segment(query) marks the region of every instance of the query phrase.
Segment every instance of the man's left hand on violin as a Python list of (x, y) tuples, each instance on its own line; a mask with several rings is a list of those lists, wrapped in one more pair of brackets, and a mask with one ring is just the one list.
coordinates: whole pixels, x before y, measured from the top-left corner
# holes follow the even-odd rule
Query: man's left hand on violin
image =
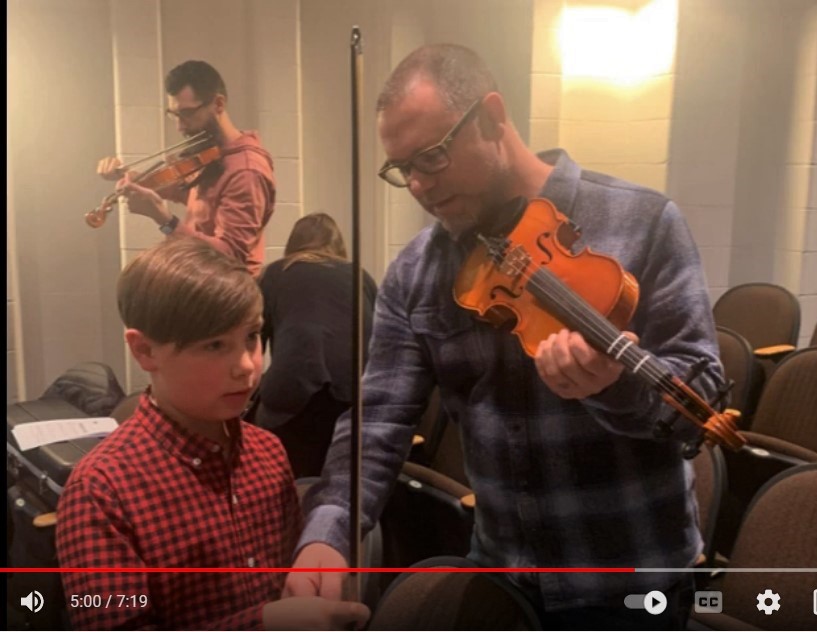
[[(622, 364), (591, 347), (579, 333), (563, 329), (539, 343), (534, 361), (538, 374), (548, 388), (563, 399), (581, 399), (597, 394), (618, 380), (624, 368)], [(639, 338), (632, 332), (623, 332), (627, 337), (637, 343)]]
[(154, 220), (157, 224), (161, 225), (166, 223), (171, 219), (172, 215), (168, 209), (165, 201), (156, 191), (139, 185), (132, 181), (130, 174), (126, 174), (117, 184), (117, 189), (127, 200), (130, 212), (148, 217)]

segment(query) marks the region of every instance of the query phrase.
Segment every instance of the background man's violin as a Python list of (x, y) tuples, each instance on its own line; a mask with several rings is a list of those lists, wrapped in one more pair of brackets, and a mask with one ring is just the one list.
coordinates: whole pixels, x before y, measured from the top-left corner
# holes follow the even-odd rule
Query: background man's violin
[[(158, 162), (145, 171), (133, 178), (133, 182), (157, 192), (176, 186), (183, 185), (198, 174), (208, 165), (220, 159), (222, 154), (219, 146), (215, 145), (207, 132), (202, 132), (176, 145), (119, 168), (124, 173), (129, 167), (174, 149), (182, 148), (179, 153)], [(104, 224), (108, 213), (112, 211), (114, 204), (121, 193), (117, 190), (104, 198), (99, 206), (85, 215), (86, 223), (92, 227), (96, 228)]]
[[(642, 349), (620, 331), (634, 314), (638, 298), (638, 283), (614, 258), (586, 249), (575, 255), (569, 249), (579, 236), (567, 218), (547, 199), (534, 199), (528, 204), (517, 224), (504, 235), (487, 237), (479, 234), (480, 242), (464, 263), (455, 282), (454, 297), (458, 304), (477, 313), (496, 326), (515, 319), (514, 331), (527, 355), (534, 357), (540, 341), (564, 328), (579, 332), (591, 346), (615, 359), (660, 392), (664, 400), (684, 417), (702, 429), (706, 440), (737, 450), (747, 442), (736, 430), (737, 411), (718, 412), (650, 353)], [(690, 447), (690, 456), (695, 453), (700, 445)], [(665, 432), (672, 431), (664, 425), (658, 427)]]

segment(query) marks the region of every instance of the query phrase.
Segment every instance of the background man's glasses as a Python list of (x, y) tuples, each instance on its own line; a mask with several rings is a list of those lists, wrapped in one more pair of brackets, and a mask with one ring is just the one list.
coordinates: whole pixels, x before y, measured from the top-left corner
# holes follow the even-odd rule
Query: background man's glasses
[(483, 99), (479, 98), (471, 104), (460, 119), (440, 142), (416, 153), (413, 157), (406, 161), (396, 162), (387, 161), (378, 172), (378, 176), (395, 187), (407, 187), (410, 174), (413, 169), (424, 174), (430, 175), (440, 172), (449, 166), (451, 161), (447, 148), (460, 130), (471, 117)]
[(172, 120), (189, 120), (202, 108), (209, 104), (207, 101), (196, 106), (187, 108), (184, 108), (177, 111), (169, 109), (165, 109), (166, 116)]

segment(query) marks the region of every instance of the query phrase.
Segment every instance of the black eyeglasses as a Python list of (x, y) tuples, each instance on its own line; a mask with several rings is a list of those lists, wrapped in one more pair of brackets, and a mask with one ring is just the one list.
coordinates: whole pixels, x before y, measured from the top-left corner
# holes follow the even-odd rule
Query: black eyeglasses
[(172, 120), (190, 120), (195, 115), (197, 111), (206, 106), (209, 105), (209, 102), (204, 102), (194, 107), (184, 108), (177, 111), (169, 109), (165, 109), (166, 116)]
[(448, 167), (451, 161), (447, 148), (460, 130), (476, 111), (478, 106), (482, 101), (481, 97), (471, 104), (460, 119), (440, 142), (418, 152), (409, 160), (398, 162), (387, 161), (378, 172), (378, 176), (395, 187), (407, 187), (409, 175), (413, 169), (428, 175), (440, 172)]

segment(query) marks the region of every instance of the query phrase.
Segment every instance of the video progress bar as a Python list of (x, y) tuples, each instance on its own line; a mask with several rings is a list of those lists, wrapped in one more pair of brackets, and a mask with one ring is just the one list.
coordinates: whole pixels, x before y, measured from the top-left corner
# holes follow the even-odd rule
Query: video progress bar
[(680, 572), (703, 573), (710, 573), (714, 572), (723, 573), (817, 573), (817, 568), (740, 568), (718, 567), (697, 567), (693, 568), (635, 568), (635, 572), (648, 573), (675, 573)]

